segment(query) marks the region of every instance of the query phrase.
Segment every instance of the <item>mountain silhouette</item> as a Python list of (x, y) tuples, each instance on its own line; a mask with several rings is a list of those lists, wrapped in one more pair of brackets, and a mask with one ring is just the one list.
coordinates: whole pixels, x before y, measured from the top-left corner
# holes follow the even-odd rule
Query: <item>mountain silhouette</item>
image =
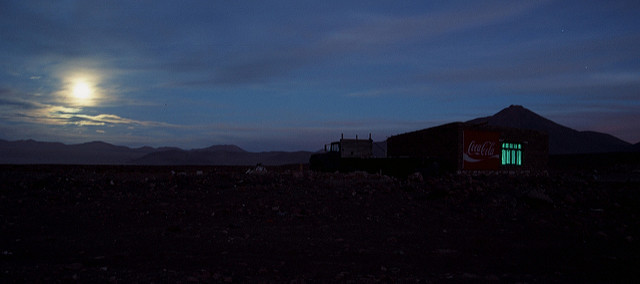
[(245, 150), (235, 145), (212, 145), (212, 146), (205, 148), (201, 149), (197, 149), (196, 151), (213, 152), (223, 151), (224, 152), (236, 152), (234, 153), (246, 152)]
[(215, 145), (201, 149), (185, 150), (174, 147), (167, 147), (155, 148), (147, 146), (138, 148), (132, 148), (96, 141), (79, 144), (66, 145), (58, 142), (42, 142), (31, 140), (24, 140), (12, 141), (0, 140), (0, 164), (81, 164), (104, 165), (123, 165), (127, 164), (138, 165), (255, 165), (259, 163), (267, 165), (277, 165), (307, 163), (312, 152), (299, 151), (295, 152), (249, 152), (235, 145)]
[(81, 144), (67, 145), (56, 142), (42, 142), (31, 140), (8, 141), (0, 140), (0, 163), (7, 164), (123, 164), (127, 161), (140, 157), (157, 150), (153, 148), (148, 147), (133, 149), (122, 146), (117, 146), (102, 142), (95, 141)]
[(486, 124), (496, 126), (529, 129), (545, 132), (549, 135), (549, 150), (550, 154), (566, 154), (589, 153), (623, 152), (634, 151), (633, 146), (629, 143), (624, 141), (609, 134), (591, 131), (578, 131), (556, 123), (535, 113), (530, 110), (518, 105), (512, 105), (491, 116), (474, 119), (467, 122), (473, 124)]
[(306, 151), (290, 152), (275, 151), (271, 152), (248, 152), (235, 145), (217, 145), (206, 148), (190, 150), (185, 150), (177, 149), (165, 151), (157, 151), (131, 161), (132, 164), (147, 165), (255, 165), (259, 163), (266, 165), (274, 165), (295, 164), (308, 163), (311, 153)]

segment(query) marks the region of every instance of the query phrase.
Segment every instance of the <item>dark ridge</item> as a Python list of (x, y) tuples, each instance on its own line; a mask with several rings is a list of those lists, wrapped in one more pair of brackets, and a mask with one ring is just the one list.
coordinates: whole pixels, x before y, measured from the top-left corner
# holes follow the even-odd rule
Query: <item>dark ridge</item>
[(492, 116), (483, 117), (468, 121), (468, 123), (480, 124), (484, 123), (494, 126), (509, 127), (535, 130), (545, 132), (549, 135), (549, 148), (550, 154), (600, 153), (615, 152), (629, 152), (634, 150), (631, 144), (609, 134), (591, 131), (578, 131), (556, 123), (535, 113), (530, 110), (518, 105), (513, 105), (500, 111)]

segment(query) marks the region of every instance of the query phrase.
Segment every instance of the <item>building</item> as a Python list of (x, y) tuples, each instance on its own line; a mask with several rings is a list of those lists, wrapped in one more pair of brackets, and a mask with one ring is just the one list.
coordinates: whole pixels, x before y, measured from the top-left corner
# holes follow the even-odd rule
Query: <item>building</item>
[(467, 171), (539, 172), (537, 171), (546, 171), (548, 159), (548, 135), (542, 132), (531, 130), (490, 126), (486, 124), (472, 124), (458, 122), (392, 136), (387, 139), (387, 157), (392, 158), (408, 158), (421, 159), (427, 163), (435, 163), (439, 170), (460, 172)]

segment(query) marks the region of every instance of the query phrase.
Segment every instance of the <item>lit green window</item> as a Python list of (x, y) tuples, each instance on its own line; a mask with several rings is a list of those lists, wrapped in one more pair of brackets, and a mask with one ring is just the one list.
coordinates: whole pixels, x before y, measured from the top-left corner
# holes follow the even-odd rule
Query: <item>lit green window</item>
[(502, 165), (515, 165), (519, 166), (522, 165), (522, 145), (518, 143), (502, 143), (502, 147), (501, 158)]

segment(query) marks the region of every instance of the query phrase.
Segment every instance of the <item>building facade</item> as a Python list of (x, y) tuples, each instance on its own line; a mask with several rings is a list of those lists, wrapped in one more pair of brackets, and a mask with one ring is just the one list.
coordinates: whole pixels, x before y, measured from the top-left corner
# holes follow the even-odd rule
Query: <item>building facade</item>
[(531, 130), (490, 126), (486, 124), (471, 124), (456, 122), (435, 127), (392, 136), (387, 139), (387, 156), (393, 158), (415, 158), (436, 163), (439, 169), (446, 171), (496, 171), (519, 172), (546, 171), (548, 159), (548, 135), (542, 132)]

